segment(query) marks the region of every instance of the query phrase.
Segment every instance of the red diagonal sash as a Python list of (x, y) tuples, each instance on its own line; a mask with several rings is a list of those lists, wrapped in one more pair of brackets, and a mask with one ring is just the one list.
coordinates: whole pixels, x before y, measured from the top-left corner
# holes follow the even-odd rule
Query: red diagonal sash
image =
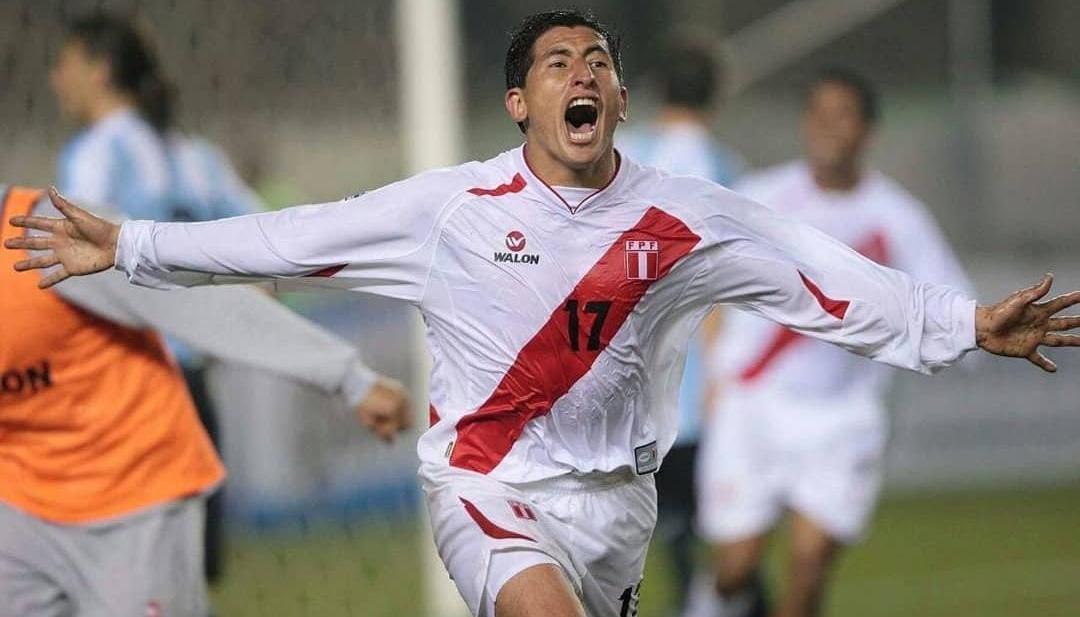
[[(559, 399), (588, 372), (599, 355), (603, 352), (655, 280), (630, 279), (627, 274), (625, 254), (627, 240), (656, 240), (659, 244), (659, 280), (701, 240), (680, 219), (652, 206), (633, 227), (622, 234), (578, 283), (568, 297), (556, 308), (543, 326), (520, 350), (515, 360), (489, 398), (473, 413), (462, 417), (457, 424), (457, 438), (450, 460), (451, 465), (484, 473), (490, 472), (507, 455), (529, 421), (547, 414)], [(599, 312), (588, 312), (590, 303), (609, 302), (599, 334), (598, 345), (588, 345), (586, 339)], [(579, 341), (576, 347), (570, 343), (570, 307), (584, 311), (577, 314), (579, 329)]]

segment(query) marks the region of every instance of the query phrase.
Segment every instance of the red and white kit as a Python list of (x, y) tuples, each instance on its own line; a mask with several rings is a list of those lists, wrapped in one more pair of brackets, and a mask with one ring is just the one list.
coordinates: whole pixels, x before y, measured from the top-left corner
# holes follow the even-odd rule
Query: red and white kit
[[(792, 222), (707, 180), (669, 175), (623, 158), (610, 185), (596, 191), (564, 190), (570, 202), (532, 173), (520, 147), (491, 159), (426, 173), (344, 201), (197, 224), (129, 222), (122, 227), (116, 261), (135, 283), (162, 288), (261, 277), (288, 279), (293, 283), (344, 288), (406, 300), (422, 310), (431, 354), (431, 427), (419, 441), (421, 471), (441, 555), (474, 614), (487, 615), (499, 585), (524, 566), (518, 560), (497, 558), (501, 547), (562, 565), (593, 615), (618, 614), (633, 598), (655, 514), (651, 477), (674, 439), (676, 398), (687, 340), (706, 311), (715, 303), (732, 303), (813, 336), (894, 365), (926, 372), (948, 365), (974, 347), (974, 302), (952, 288), (912, 281), (908, 275), (876, 265), (809, 226)], [(538, 520), (514, 515), (514, 502), (527, 505)], [(617, 526), (602, 513), (633, 509)]]
[[(834, 538), (853, 542), (862, 534), (877, 497), (888, 424), (883, 402), (892, 369), (803, 336), (787, 328), (740, 310), (726, 315), (724, 333), (712, 361), (720, 393), (703, 442), (699, 475), (699, 524), (704, 537), (717, 542), (739, 540), (771, 529), (786, 507), (795, 509), (823, 526)], [(917, 280), (953, 285), (968, 294), (971, 286), (945, 239), (925, 207), (892, 180), (877, 172), (869, 172), (851, 192), (824, 191), (815, 184), (807, 164), (795, 161), (751, 176), (737, 187), (740, 192), (786, 216), (819, 229), (878, 263), (906, 272)]]

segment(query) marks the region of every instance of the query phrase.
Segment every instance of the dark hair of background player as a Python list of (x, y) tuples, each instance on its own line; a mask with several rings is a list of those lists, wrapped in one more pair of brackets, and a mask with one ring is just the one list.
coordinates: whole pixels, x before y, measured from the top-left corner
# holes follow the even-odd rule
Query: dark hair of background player
[(683, 43), (671, 45), (663, 56), (663, 65), (658, 73), (660, 87), (665, 104), (701, 111), (707, 110), (713, 103), (722, 86), (721, 66), (714, 55), (702, 46)]
[[(622, 79), (621, 48), (621, 37), (614, 31), (598, 21), (591, 12), (583, 12), (572, 9), (563, 9), (534, 14), (527, 17), (510, 33), (510, 42), (507, 50), (504, 67), (507, 90), (524, 87), (527, 74), (534, 61), (533, 48), (536, 41), (547, 31), (557, 27), (586, 27), (592, 29), (606, 41), (616, 75)], [(526, 129), (525, 123), (517, 123), (523, 133)]]
[(879, 95), (875, 86), (867, 79), (860, 74), (852, 70), (838, 67), (831, 67), (820, 71), (810, 85), (807, 91), (807, 96), (811, 95), (816, 88), (824, 84), (837, 84), (845, 87), (851, 91), (858, 101), (863, 120), (870, 126), (875, 125), (880, 119)]
[(174, 86), (164, 76), (155, 49), (148, 39), (140, 33), (132, 21), (100, 11), (78, 18), (69, 24), (67, 31), (68, 40), (79, 41), (89, 57), (106, 60), (109, 64), (111, 85), (118, 90), (132, 96), (141, 115), (159, 132), (164, 132), (173, 126), (176, 97)]

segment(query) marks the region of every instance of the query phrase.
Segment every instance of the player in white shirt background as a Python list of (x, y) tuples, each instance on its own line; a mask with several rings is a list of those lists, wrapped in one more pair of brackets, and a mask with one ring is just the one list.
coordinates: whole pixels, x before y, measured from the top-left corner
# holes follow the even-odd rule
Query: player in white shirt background
[[(741, 156), (718, 140), (713, 131), (725, 87), (725, 72), (715, 53), (705, 43), (687, 38), (678, 38), (667, 44), (652, 73), (663, 104), (646, 125), (624, 129), (617, 139), (618, 150), (636, 161), (680, 175), (699, 176), (729, 188), (745, 166)], [(696, 568), (695, 557), (698, 540), (694, 532), (696, 500), (693, 471), (698, 451), (703, 413), (708, 395), (703, 355), (710, 346), (719, 325), (719, 311), (712, 311), (688, 344), (677, 404), (678, 418), (677, 436), (664, 460), (664, 466), (656, 475), (658, 499), (658, 519), (655, 537), (667, 546), (675, 590), (671, 614), (681, 614)]]
[(12, 224), (50, 232), (43, 236), (8, 239), (5, 247), (46, 251), (15, 268), (53, 268), (41, 285), (117, 266), (136, 284), (161, 288), (271, 278), (283, 285), (333, 286), (399, 299), (420, 308), (433, 361), (431, 376), (432, 425), (419, 442), (420, 470), (439, 553), (473, 614), (488, 616), (628, 616), (636, 613), (636, 593), (655, 520), (654, 473), (675, 437), (674, 405), (687, 338), (715, 303), (731, 303), (874, 359), (927, 373), (945, 367), (975, 348), (1028, 359), (1046, 370), (1055, 370), (1038, 345), (1075, 346), (1078, 339), (1059, 332), (1080, 325), (1080, 318), (1053, 316), (1080, 301), (1077, 291), (1041, 304), (1052, 278), (984, 307), (950, 287), (917, 282), (900, 272), (878, 266), (809, 226), (790, 221), (705, 179), (669, 175), (616, 154), (612, 136), (629, 109), (615, 36), (592, 18), (570, 10), (531, 15), (518, 28), (507, 51), (505, 108), (524, 133), (526, 145), (484, 161), (431, 171), (346, 200), (204, 223), (127, 222), (117, 227), (51, 193), (66, 218), (18, 217)]
[[(888, 426), (884, 400), (892, 372), (889, 368), (804, 337), (752, 314), (731, 311), (710, 362), (718, 394), (705, 435), (698, 465), (699, 524), (702, 534), (715, 548), (713, 589), (696, 590), (690, 617), (765, 615), (758, 571), (771, 531), (790, 513), (790, 564), (776, 614), (791, 617), (815, 615), (819, 610), (830, 568), (844, 546), (855, 542), (864, 532), (878, 495)], [(878, 94), (867, 80), (845, 69), (824, 70), (809, 87), (802, 127), (805, 157), (749, 176), (735, 186), (738, 191), (784, 215), (816, 227), (878, 263), (903, 271), (916, 279), (950, 285), (971, 295), (971, 284), (927, 209), (886, 175), (867, 167), (865, 160), (879, 114)]]

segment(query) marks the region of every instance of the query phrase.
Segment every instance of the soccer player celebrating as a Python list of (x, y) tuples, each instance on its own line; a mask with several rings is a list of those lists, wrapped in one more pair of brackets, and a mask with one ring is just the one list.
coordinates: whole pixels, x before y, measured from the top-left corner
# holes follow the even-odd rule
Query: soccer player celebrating
[[(706, 431), (699, 463), (699, 526), (707, 540), (717, 546), (716, 573), (705, 590), (696, 591), (690, 617), (763, 615), (756, 573), (770, 533), (786, 510), (791, 512), (791, 567), (778, 614), (795, 617), (817, 614), (829, 569), (842, 547), (861, 537), (878, 495), (887, 428), (883, 399), (890, 380), (890, 369), (821, 342), (810, 340), (753, 314), (731, 312), (714, 359), (720, 399)], [(784, 214), (820, 229), (878, 263), (906, 272), (918, 280), (949, 284), (967, 293), (971, 286), (944, 238), (924, 206), (883, 174), (864, 169), (863, 160), (878, 114), (878, 98), (870, 83), (852, 72), (834, 69), (819, 74), (808, 93), (803, 123), (806, 158), (755, 174), (736, 185), (736, 190)]]
[(18, 217), (13, 224), (49, 232), (51, 236), (12, 238), (6, 246), (48, 251), (17, 264), (17, 269), (60, 267), (40, 281), (44, 285), (117, 266), (136, 284), (161, 288), (258, 278), (346, 288), (403, 300), (420, 307), (433, 360), (431, 379), (432, 426), (419, 440), (420, 469), (439, 553), (473, 614), (498, 617), (632, 616), (656, 513), (653, 474), (675, 436), (674, 403), (686, 341), (703, 315), (716, 303), (737, 304), (798, 331), (893, 365), (931, 373), (978, 347), (1054, 369), (1037, 346), (1079, 344), (1059, 331), (1080, 325), (1080, 318), (1052, 317), (1080, 300), (1080, 292), (1036, 304), (1050, 289), (1051, 277), (996, 304), (982, 307), (953, 288), (919, 282), (869, 261), (809, 226), (788, 220), (705, 179), (674, 176), (638, 165), (613, 150), (613, 133), (628, 111), (617, 37), (586, 14), (557, 10), (527, 17), (515, 32), (507, 52), (505, 106), (526, 137), (524, 145), (486, 161), (431, 171), (347, 200), (205, 223), (106, 222), (52, 194), (65, 218)]

